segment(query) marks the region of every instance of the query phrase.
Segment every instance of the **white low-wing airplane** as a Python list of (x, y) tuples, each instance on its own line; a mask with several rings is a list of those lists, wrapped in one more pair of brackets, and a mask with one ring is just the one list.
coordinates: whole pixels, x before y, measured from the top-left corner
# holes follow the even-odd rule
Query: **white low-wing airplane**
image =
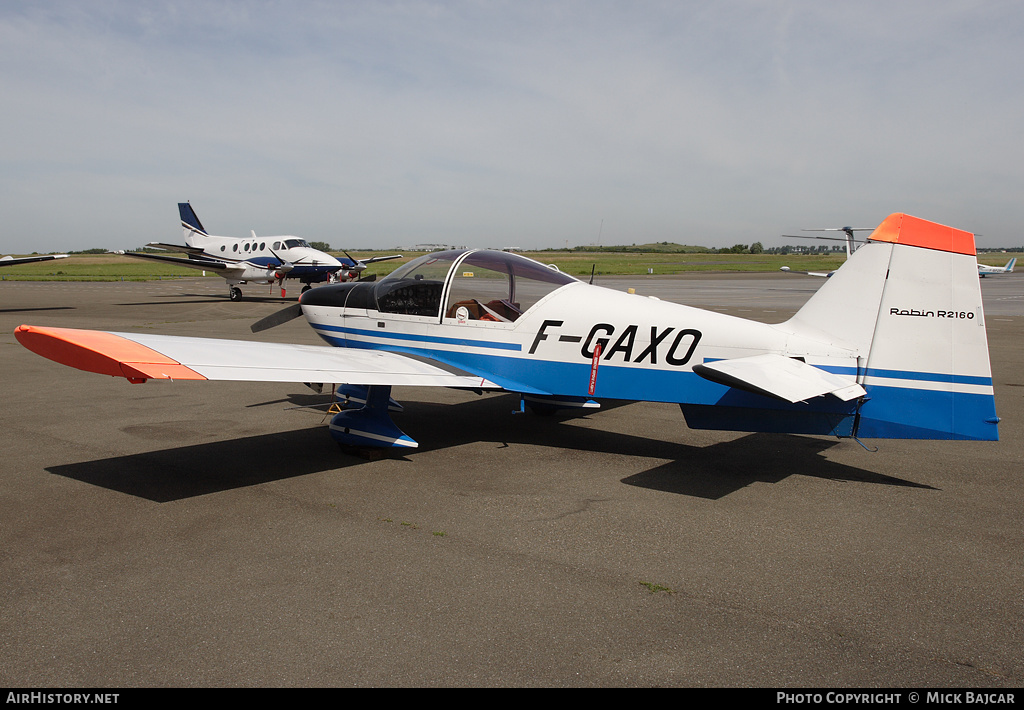
[(978, 265), (979, 276), (983, 278), (987, 275), (1002, 274), (1012, 273), (1014, 269), (1016, 258), (1011, 258), (1006, 265), (1002, 267), (979, 264)]
[(66, 254), (58, 255), (42, 255), (18, 258), (7, 256), (0, 258), (0, 267), (4, 267), (56, 259), (67, 258)]
[(21, 326), (15, 336), (27, 349), (66, 365), (142, 383), (150, 379), (262, 381), (345, 384), (340, 392), (363, 405), (334, 415), (329, 430), (340, 443), (363, 446), (417, 446), (390, 420), (392, 386), (439, 386), (520, 393), (524, 406), (541, 409), (592, 405), (600, 398), (678, 403), (690, 428), (825, 435), (845, 437), (998, 440), (998, 429), (973, 234), (901, 214), (889, 216), (858, 251), (786, 322), (772, 325), (594, 286), (512, 252), (457, 250), (429, 254), (406, 264), (378, 282), (353, 282), (321, 287), (302, 294), (300, 302), (252, 326), (255, 332), (301, 314), (330, 347), (295, 345)]
[(222, 237), (208, 234), (188, 202), (178, 204), (185, 245), (151, 243), (146, 246), (187, 253), (187, 258), (140, 252), (126, 252), (125, 256), (172, 263), (193, 268), (218, 272), (228, 282), (231, 301), (241, 300), (243, 294), (238, 286), (249, 282), (271, 284), (276, 281), (281, 287), (281, 295), (285, 295), (284, 283), (285, 279), (296, 279), (304, 283), (303, 292), (311, 288), (311, 284), (329, 281), (342, 281), (357, 277), (368, 263), (402, 257), (397, 255), (359, 261), (351, 258), (340, 260), (312, 247), (302, 239), (292, 236), (257, 237), (254, 230), (249, 238)]

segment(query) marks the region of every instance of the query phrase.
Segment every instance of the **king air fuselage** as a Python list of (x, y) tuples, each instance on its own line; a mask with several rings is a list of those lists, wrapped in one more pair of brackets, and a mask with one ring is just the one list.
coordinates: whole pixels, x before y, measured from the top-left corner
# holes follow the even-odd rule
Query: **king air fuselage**
[[(237, 263), (243, 269), (228, 278), (229, 283), (238, 282), (270, 283), (283, 276), (300, 280), (305, 283), (317, 283), (330, 280), (333, 275), (346, 266), (336, 258), (312, 247), (307, 242), (294, 236), (254, 237), (247, 239), (227, 237), (191, 235), (188, 240), (190, 246), (202, 248), (204, 253), (190, 255), (193, 260), (229, 261)], [(291, 269), (277, 268), (282, 262), (291, 265)]]

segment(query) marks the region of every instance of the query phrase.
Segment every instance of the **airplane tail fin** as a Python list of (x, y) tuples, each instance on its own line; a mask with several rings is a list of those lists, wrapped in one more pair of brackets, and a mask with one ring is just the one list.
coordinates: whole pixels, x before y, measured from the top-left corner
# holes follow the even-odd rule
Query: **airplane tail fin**
[(1012, 273), (1014, 269), (1016, 258), (1012, 258), (1007, 264), (1005, 268), (1007, 273)]
[(189, 203), (185, 203), (178, 203), (179, 212), (184, 236), (187, 244), (192, 245), (191, 239), (195, 236), (199, 236), (206, 237), (208, 234)]
[(779, 326), (787, 331), (849, 348), (858, 354), (856, 377), (867, 393), (857, 413), (856, 437), (998, 440), (993, 389), (974, 240), (971, 233), (902, 214), (890, 215), (849, 259), (786, 324)]

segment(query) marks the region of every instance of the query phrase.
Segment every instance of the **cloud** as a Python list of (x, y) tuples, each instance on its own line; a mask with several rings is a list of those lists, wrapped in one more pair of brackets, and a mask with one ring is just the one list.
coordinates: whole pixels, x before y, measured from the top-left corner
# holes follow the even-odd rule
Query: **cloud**
[(177, 237), (175, 203), (190, 198), (209, 228), (222, 234), (291, 233), (352, 248), (440, 242), (485, 246), (545, 247), (602, 242), (678, 241), (719, 246), (773, 238), (792, 229), (853, 223), (876, 224), (892, 211), (904, 211), (983, 233), (998, 243), (1015, 244), (1023, 179), (1014, 148), (1021, 119), (1021, 19), (1013, 2), (823, 4), (810, 2), (624, 3), (593, 2), (7, 3), (0, 9), (0, 80), (5, 97), (0, 192), (7, 227), (0, 245), (7, 252), (93, 247), (121, 248)]

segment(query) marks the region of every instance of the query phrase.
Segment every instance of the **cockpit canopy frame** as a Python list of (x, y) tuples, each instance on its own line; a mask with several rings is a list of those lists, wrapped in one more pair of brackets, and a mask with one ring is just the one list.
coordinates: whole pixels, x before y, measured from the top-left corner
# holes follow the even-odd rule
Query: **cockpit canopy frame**
[(554, 268), (513, 253), (487, 250), (448, 250), (424, 255), (400, 267), (376, 284), (375, 295), (377, 310), (383, 313), (430, 317), (460, 322), (474, 321), (504, 323), (511, 323), (547, 294), (578, 280)]

